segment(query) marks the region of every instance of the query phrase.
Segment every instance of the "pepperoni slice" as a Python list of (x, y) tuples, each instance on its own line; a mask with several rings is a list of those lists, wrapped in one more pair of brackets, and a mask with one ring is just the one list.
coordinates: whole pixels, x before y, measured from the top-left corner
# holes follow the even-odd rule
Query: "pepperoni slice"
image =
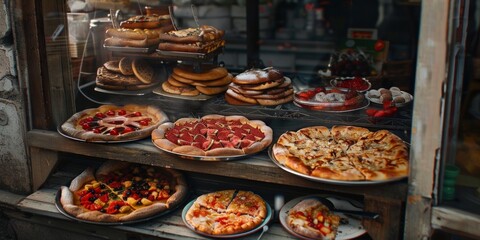
[(241, 139), (240, 146), (241, 148), (245, 148), (248, 147), (254, 143), (255, 142), (249, 139), (243, 139), (242, 141)]
[(226, 140), (220, 140), (220, 142), (224, 148), (234, 148), (234, 146), (230, 141)]
[(243, 139), (247, 139), (252, 141), (256, 141), (256, 137), (252, 134), (249, 134), (245, 135)]
[(251, 130), (256, 129), (254, 127), (248, 124), (244, 124), (240, 127), (243, 129), (248, 132), (251, 132)]
[(240, 143), (241, 139), (241, 138), (235, 135), (232, 135), (230, 139), (230, 142), (236, 147), (238, 147)]
[(228, 125), (231, 127), (229, 128), (240, 127), (243, 125), (245, 125), (239, 120), (233, 120), (228, 123)]
[(193, 140), (193, 136), (186, 132), (181, 132), (183, 133), (180, 133), (179, 138), (180, 140), (189, 141), (187, 142), (192, 142)]
[(232, 128), (233, 131), (235, 136), (241, 137), (247, 134), (248, 132), (246, 130), (236, 127), (237, 128)]
[(262, 139), (266, 136), (265, 135), (262, 131), (257, 128), (253, 128), (250, 132), (252, 134), (256, 137)]
[(178, 135), (176, 135), (173, 131), (169, 131), (165, 133), (165, 138), (170, 141), (174, 143), (177, 143), (178, 141)]
[(220, 141), (213, 141), (213, 143), (211, 147), (209, 148), (211, 149), (222, 148), (223, 146)]
[(218, 139), (221, 140), (225, 140), (229, 139), (229, 135), (231, 134), (231, 131), (226, 129), (222, 130), (220, 130), (217, 134)]
[(200, 142), (192, 142), (191, 145), (193, 146), (201, 149), (202, 147), (202, 143)]
[(193, 138), (193, 139), (195, 142), (199, 142), (203, 144), (203, 142), (207, 141), (206, 137), (202, 135), (198, 134), (197, 136), (196, 134)]
[(213, 144), (214, 142), (214, 140), (212, 139), (208, 139), (210, 140), (205, 140), (207, 141), (203, 142), (202, 147), (202, 149), (207, 150), (209, 150)]

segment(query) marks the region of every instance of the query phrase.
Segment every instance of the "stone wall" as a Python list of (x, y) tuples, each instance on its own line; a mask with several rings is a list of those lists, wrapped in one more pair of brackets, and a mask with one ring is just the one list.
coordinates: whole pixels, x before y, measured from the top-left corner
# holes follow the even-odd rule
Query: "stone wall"
[(26, 124), (25, 115), (25, 106), (19, 84), (20, 81), (17, 75), (16, 53), (11, 21), (10, 0), (0, 0), (0, 189), (16, 193), (26, 193), (30, 190), (29, 171), (27, 153), (25, 143)]

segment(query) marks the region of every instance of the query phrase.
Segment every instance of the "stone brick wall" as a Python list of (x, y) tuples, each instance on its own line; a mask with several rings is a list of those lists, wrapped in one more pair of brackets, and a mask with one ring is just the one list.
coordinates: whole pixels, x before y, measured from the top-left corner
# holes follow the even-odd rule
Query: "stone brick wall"
[(16, 193), (25, 193), (30, 190), (29, 171), (25, 141), (26, 126), (25, 113), (25, 107), (19, 86), (20, 81), (17, 76), (16, 65), (16, 53), (11, 21), (11, 13), (9, 7), (9, 0), (0, 0), (0, 189), (6, 190)]

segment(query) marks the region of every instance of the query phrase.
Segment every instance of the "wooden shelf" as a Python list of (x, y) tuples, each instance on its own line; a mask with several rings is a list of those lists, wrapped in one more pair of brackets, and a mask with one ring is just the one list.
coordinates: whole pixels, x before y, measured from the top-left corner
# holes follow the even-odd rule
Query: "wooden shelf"
[(406, 181), (401, 181), (378, 185), (354, 186), (335, 185), (311, 181), (294, 175), (283, 170), (274, 164), (269, 158), (266, 150), (245, 159), (232, 161), (212, 162), (197, 161), (182, 159), (174, 155), (163, 152), (152, 144), (150, 139), (142, 140), (128, 143), (114, 144), (98, 144), (81, 142), (68, 139), (53, 131), (34, 130), (27, 133), (28, 145), (33, 148), (36, 148), (58, 152), (63, 152), (98, 158), (118, 160), (171, 168), (186, 171), (249, 180), (315, 189), (337, 193), (344, 193), (362, 195), (378, 196), (387, 199), (406, 199), (407, 186)]

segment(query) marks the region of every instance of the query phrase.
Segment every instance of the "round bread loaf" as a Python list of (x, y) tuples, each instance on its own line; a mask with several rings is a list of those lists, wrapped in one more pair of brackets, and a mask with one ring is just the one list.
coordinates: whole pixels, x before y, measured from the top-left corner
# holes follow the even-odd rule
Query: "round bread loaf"
[(119, 61), (113, 60), (112, 61), (108, 61), (103, 64), (103, 65), (107, 70), (112, 71), (117, 73), (121, 73), (119, 66)]
[(121, 73), (125, 75), (132, 75), (134, 74), (132, 65), (133, 59), (128, 57), (123, 57), (119, 62), (119, 68)]
[(175, 67), (173, 70), (174, 73), (179, 76), (188, 79), (198, 81), (209, 81), (218, 79), (227, 76), (228, 72), (225, 68), (221, 67), (216, 67), (199, 72), (194, 72), (192, 68), (190, 67)]
[(166, 81), (162, 83), (162, 88), (165, 92), (178, 95), (189, 96), (196, 96), (200, 94), (200, 93), (196, 88), (188, 86), (186, 87), (177, 87), (172, 85), (167, 81)]
[(229, 73), (224, 77), (219, 79), (208, 81), (193, 81), (192, 85), (196, 86), (209, 87), (215, 87), (222, 86), (230, 84), (233, 77), (233, 75)]
[(242, 85), (242, 88), (248, 90), (263, 90), (270, 89), (276, 87), (280, 85), (284, 82), (284, 78), (281, 78), (276, 80), (264, 82), (263, 83), (246, 85)]
[(146, 84), (150, 84), (153, 80), (154, 75), (155, 73), (153, 67), (148, 63), (145, 60), (137, 58), (138, 59), (134, 59), (132, 65), (133, 71), (136, 77), (141, 81)]
[(97, 82), (108, 85), (124, 86), (131, 85), (135, 85), (144, 84), (139, 79), (134, 76), (126, 76), (122, 74), (109, 71), (104, 67), (102, 65), (97, 71)]
[(169, 84), (171, 84), (173, 86), (179, 87), (183, 87), (192, 86), (190, 85), (189, 84), (178, 81), (170, 75), (167, 80)]
[(247, 106), (251, 106), (256, 104), (253, 104), (239, 100), (239, 99), (232, 97), (228, 94), (227, 93), (223, 96), (225, 96), (225, 99), (228, 104), (234, 105)]
[(274, 106), (282, 104), (293, 101), (293, 94), (290, 95), (282, 98), (276, 99), (257, 99), (257, 100), (260, 105), (267, 106)]
[(196, 86), (196, 89), (200, 92), (207, 95), (213, 95), (218, 94), (224, 92), (228, 89), (228, 85), (223, 85), (225, 86), (212, 87), (208, 87)]

